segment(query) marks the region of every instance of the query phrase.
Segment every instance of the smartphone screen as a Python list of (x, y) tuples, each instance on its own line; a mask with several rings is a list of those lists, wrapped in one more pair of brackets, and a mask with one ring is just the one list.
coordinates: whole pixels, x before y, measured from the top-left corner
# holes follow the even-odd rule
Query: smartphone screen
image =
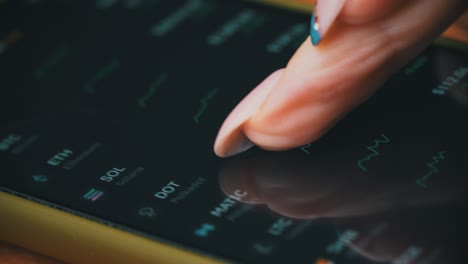
[(463, 263), (467, 222), (468, 72), (467, 53), (431, 46), (387, 82), (375, 96), (347, 116), (319, 141), (285, 152), (271, 153), (255, 148), (235, 158), (221, 159), (215, 156), (211, 146), (224, 119), (240, 100), (270, 73), (284, 66), (295, 50), (307, 38), (309, 16), (281, 9), (243, 1), (187, 0), (182, 1), (142, 0), (98, 0), (92, 1), (8, 1), (0, 3), (0, 76), (2, 92), (0, 139), (0, 190), (133, 233), (222, 260), (239, 263)]

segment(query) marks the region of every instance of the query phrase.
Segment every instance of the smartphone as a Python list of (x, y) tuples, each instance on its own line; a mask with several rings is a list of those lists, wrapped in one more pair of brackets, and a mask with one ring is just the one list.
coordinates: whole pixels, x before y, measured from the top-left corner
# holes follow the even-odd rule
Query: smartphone
[(235, 158), (221, 159), (215, 156), (212, 146), (219, 127), (232, 108), (268, 74), (285, 65), (292, 54), (308, 35), (309, 15), (285, 8), (246, 1), (187, 0), (122, 0), (58, 1), (1, 1), (0, 6), (0, 77), (2, 84), (0, 143), (0, 239), (72, 263), (413, 263), (463, 263), (465, 258), (468, 125), (468, 55), (464, 52), (439, 46), (429, 47), (385, 84), (375, 96), (347, 116), (319, 141), (286, 152), (270, 153), (255, 148)]

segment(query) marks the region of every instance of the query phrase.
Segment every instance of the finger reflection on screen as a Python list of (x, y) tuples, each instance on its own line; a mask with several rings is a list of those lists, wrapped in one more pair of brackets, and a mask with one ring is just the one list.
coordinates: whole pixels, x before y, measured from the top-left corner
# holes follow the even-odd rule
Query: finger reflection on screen
[(337, 245), (330, 245), (329, 250), (342, 250), (344, 244), (349, 248), (348, 254), (357, 254), (373, 261), (382, 262), (405, 263), (450, 263), (450, 259), (456, 260), (460, 250), (461, 240), (465, 231), (463, 227), (467, 217), (464, 203), (466, 195), (460, 191), (454, 191), (450, 184), (445, 185), (441, 184), (436, 188), (424, 189), (417, 185), (411, 177), (394, 177), (390, 174), (382, 173), (377, 178), (371, 179), (360, 174), (351, 172), (346, 168), (323, 162), (328, 154), (321, 158), (314, 159), (297, 151), (279, 153), (265, 153), (246, 155), (226, 161), (220, 172), (220, 187), (228, 195), (240, 190), (248, 194), (240, 201), (251, 204), (264, 205), (275, 212), (288, 217), (300, 219), (317, 219), (323, 221), (329, 221), (335, 224), (338, 236)]

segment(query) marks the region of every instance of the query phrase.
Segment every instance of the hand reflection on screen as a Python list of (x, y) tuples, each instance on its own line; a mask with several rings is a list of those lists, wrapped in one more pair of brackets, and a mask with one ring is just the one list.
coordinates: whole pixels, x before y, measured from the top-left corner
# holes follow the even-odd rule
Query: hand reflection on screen
[(359, 235), (348, 243), (353, 252), (374, 261), (391, 261), (395, 263), (440, 263), (457, 263), (457, 256), (461, 251), (457, 250), (463, 243), (463, 234), (467, 233), (462, 228), (467, 219), (463, 214), (467, 207), (463, 205), (466, 195), (462, 188), (467, 185), (459, 182), (456, 189), (448, 176), (447, 183), (439, 182), (437, 186), (425, 189), (417, 185), (411, 177), (400, 177), (384, 171), (378, 177), (350, 172), (349, 168), (342, 168), (337, 164), (326, 164), (318, 160), (314, 160), (300, 152), (291, 151), (286, 153), (262, 153), (257, 156), (250, 155), (226, 161), (220, 172), (220, 185), (224, 192), (229, 195), (240, 189), (249, 194), (242, 198), (242, 202), (254, 204), (263, 204), (279, 214), (296, 219), (320, 219), (333, 222), (336, 226), (338, 234), (351, 230), (356, 231)]

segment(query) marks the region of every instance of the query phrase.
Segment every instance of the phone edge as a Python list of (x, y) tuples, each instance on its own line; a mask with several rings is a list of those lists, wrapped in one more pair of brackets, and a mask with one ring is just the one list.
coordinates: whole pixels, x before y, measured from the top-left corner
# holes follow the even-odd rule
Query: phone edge
[(121, 230), (38, 203), (0, 191), (0, 239), (4, 240), (25, 248), (32, 248), (37, 252), (70, 263), (187, 263), (200, 264), (218, 264), (225, 263), (207, 256), (203, 256), (183, 249)]

